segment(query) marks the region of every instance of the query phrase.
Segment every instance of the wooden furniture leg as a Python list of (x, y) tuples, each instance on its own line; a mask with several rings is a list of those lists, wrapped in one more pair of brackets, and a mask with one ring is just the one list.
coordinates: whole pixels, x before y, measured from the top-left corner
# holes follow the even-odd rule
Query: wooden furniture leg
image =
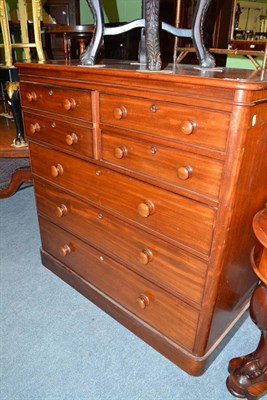
[(6, 4), (6, 0), (0, 0), (0, 21), (3, 38), (3, 43), (5, 55), (5, 66), (0, 68), (0, 78), (1, 82), (7, 82), (6, 86), (17, 129), (17, 135), (14, 141), (14, 146), (25, 146), (21, 109), (18, 89), (19, 85), (19, 80), (17, 68), (14, 68), (12, 56), (12, 48), (22, 48), (25, 54), (25, 58), (28, 63), (31, 59), (30, 48), (35, 47), (38, 55), (39, 62), (43, 62), (45, 59), (42, 47), (40, 26), (41, 8), (41, 4), (40, 0), (32, 0), (32, 8), (35, 43), (29, 43), (29, 39), (27, 23), (28, 23), (27, 6), (26, 0), (18, 0), (20, 19), (20, 23), (22, 43), (11, 43), (11, 38), (10, 34)]
[(17, 147), (23, 146), (27, 146), (27, 145), (24, 138), (24, 133), (22, 117), (21, 105), (20, 101), (19, 92), (19, 82), (7, 82), (6, 84), (7, 92), (12, 110), (13, 115), (17, 130), (16, 138), (14, 139), (13, 144)]
[(255, 216), (253, 226), (254, 232), (260, 243), (251, 251), (251, 263), (255, 272), (261, 281), (260, 285), (256, 288), (252, 296), (250, 306), (250, 315), (252, 320), (261, 331), (261, 339), (255, 351), (247, 355), (232, 359), (229, 364), (228, 370), (230, 374), (227, 380), (227, 389), (235, 396), (241, 398), (246, 398), (250, 400), (256, 400), (267, 394), (267, 304), (267, 208)]
[[(27, 22), (28, 18), (27, 13), (27, 8), (26, 1), (24, 0), (19, 0), (18, 3), (18, 8), (19, 12), (20, 20), (21, 33), (22, 43), (29, 43), (28, 25)], [(31, 61), (31, 57), (30, 48), (24, 48), (25, 60), (26, 62), (30, 62)]]
[(209, 67), (215, 67), (215, 59), (206, 48), (204, 44), (203, 37), (203, 27), (207, 11), (212, 0), (198, 0), (197, 7), (195, 11), (193, 24), (192, 31), (192, 37), (195, 49), (199, 60), (200, 66), (204, 68)]
[(86, 0), (92, 12), (95, 24), (95, 27), (92, 39), (89, 46), (87, 47), (85, 52), (81, 56), (81, 63), (88, 65), (94, 65), (96, 57), (100, 48), (103, 39), (104, 33), (104, 18), (102, 9), (102, 5), (100, 0)]
[(3, 39), (5, 56), (5, 65), (8, 67), (12, 65), (13, 61), (12, 56), (12, 52), (11, 41), (8, 22), (8, 18), (6, 4), (5, 0), (0, 0), (0, 22)]
[(32, 0), (32, 7), (33, 19), (34, 33), (34, 37), (35, 45), (39, 62), (43, 62), (45, 61), (45, 57), (42, 45), (41, 30), (41, 25), (40, 23), (42, 11), (40, 10), (42, 9), (41, 2), (40, 0)]
[(32, 179), (29, 156), (29, 151), (28, 147), (19, 147), (12, 145), (13, 138), (16, 136), (16, 126), (14, 122), (8, 118), (1, 116), (0, 119), (0, 199), (8, 197), (16, 193), (20, 186), (32, 183)]
[(15, 194), (20, 187), (21, 186), (27, 183), (32, 185), (32, 176), (30, 167), (29, 162), (29, 158), (19, 159), (21, 158), (13, 159), (0, 159), (0, 171), (4, 168), (7, 169), (10, 176), (7, 184), (3, 184), (0, 180), (0, 199), (6, 198), (11, 196)]

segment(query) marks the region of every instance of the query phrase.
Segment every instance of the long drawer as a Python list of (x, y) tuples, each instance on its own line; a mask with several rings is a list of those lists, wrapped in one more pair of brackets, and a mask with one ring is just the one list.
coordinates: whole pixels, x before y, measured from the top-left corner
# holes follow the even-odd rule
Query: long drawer
[(223, 163), (220, 161), (183, 151), (142, 140), (137, 140), (124, 136), (110, 134), (103, 129), (101, 144), (101, 156), (103, 160), (139, 174), (148, 176), (177, 188), (181, 188), (199, 193), (214, 199), (218, 198), (223, 167)]
[(25, 132), (28, 138), (31, 138), (53, 146), (57, 146), (67, 151), (92, 158), (94, 154), (93, 137), (93, 129), (87, 126), (63, 121), (57, 117), (55, 118), (51, 118), (37, 114), (24, 112), (24, 126)]
[(121, 304), (127, 309), (144, 321), (171, 339), (190, 350), (193, 349), (199, 315), (198, 311), (182, 302), (155, 285), (119, 264), (104, 254), (93, 248), (51, 223), (40, 217), (39, 219), (42, 244), (44, 250), (62, 262), (77, 274)]
[(143, 276), (175, 294), (200, 304), (202, 299), (207, 268), (206, 263), (142, 230), (128, 224), (122, 224), (120, 220), (107, 213), (80, 200), (65, 192), (54, 187), (39, 179), (35, 179), (35, 193), (38, 211), (50, 218), (57, 224), (97, 247), (107, 252)]
[(67, 89), (52, 85), (46, 85), (20, 82), (20, 90), (22, 94), (21, 99), (22, 106), (37, 110), (51, 112), (58, 114), (64, 115), (69, 117), (81, 119), (87, 121), (92, 121), (91, 92), (87, 90), (73, 89)]
[(123, 96), (101, 93), (100, 96), (100, 123), (138, 131), (145, 132), (151, 135), (160, 137), (174, 141), (178, 141), (194, 145), (224, 151), (226, 146), (230, 118), (229, 114), (220, 112), (207, 110), (194, 107), (184, 106), (179, 104), (129, 96)]
[(170, 239), (191, 247), (203, 253), (209, 254), (215, 221), (216, 209), (190, 199), (155, 187), (107, 169), (103, 168), (82, 160), (76, 159), (66, 154), (51, 150), (36, 144), (30, 143), (32, 170), (34, 174), (44, 178), (85, 198), (104, 209), (109, 210), (114, 214), (128, 219), (133, 222), (158, 233)]

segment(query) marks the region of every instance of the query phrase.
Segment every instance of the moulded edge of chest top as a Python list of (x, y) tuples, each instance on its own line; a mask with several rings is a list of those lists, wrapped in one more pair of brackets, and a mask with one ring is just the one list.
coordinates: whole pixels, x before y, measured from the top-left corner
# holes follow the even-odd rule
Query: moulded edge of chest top
[(202, 92), (202, 89), (209, 88), (209, 91), (214, 90), (214, 98), (218, 98), (218, 89), (221, 94), (220, 98), (231, 99), (235, 90), (256, 91), (267, 90), (267, 77), (262, 77), (259, 71), (253, 71), (253, 74), (243, 70), (235, 70), (227, 68), (222, 68), (221, 71), (213, 71), (199, 70), (192, 66), (181, 67), (177, 66), (174, 72), (173, 69), (158, 71), (157, 72), (139, 69), (120, 64), (114, 65), (96, 65), (92, 67), (86, 67), (73, 63), (73, 65), (65, 65), (59, 62), (46, 62), (41, 64), (31, 63), (16, 63), (20, 71), (20, 76), (36, 77), (46, 79), (51, 78), (55, 80), (62, 80), (65, 85), (75, 81), (83, 85), (90, 83), (120, 86), (133, 86), (135, 87), (168, 91), (172, 92), (176, 87), (187, 88), (192, 87), (193, 91)]

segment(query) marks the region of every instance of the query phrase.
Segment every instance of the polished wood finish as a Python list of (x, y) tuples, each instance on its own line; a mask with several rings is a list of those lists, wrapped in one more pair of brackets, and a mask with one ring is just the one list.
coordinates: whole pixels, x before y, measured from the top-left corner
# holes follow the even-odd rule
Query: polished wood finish
[(79, 121), (76, 123), (68, 124), (70, 122), (62, 121), (59, 116), (43, 115), (24, 112), (24, 125), (27, 132), (28, 138), (38, 139), (49, 144), (53, 140), (54, 145), (60, 148), (65, 148), (66, 151), (71, 151), (72, 154), (76, 152), (81, 155), (93, 157), (93, 130), (91, 124), (83, 124)]
[(266, 44), (266, 39), (265, 41), (257, 40), (231, 40), (231, 42), (230, 43), (233, 50), (237, 49), (240, 50), (263, 52), (264, 52)]
[(56, 86), (34, 85), (34, 90), (32, 90), (33, 85), (26, 85), (22, 81), (20, 84), (20, 91), (26, 94), (21, 98), (22, 107), (31, 104), (31, 108), (35, 109), (35, 110), (52, 112), (55, 114), (63, 115), (87, 121), (91, 121), (92, 118), (91, 113), (91, 100), (88, 95), (88, 91), (82, 91), (73, 89), (71, 90), (63, 89)]
[[(211, 109), (199, 109), (196, 104), (188, 107), (174, 101), (168, 102), (153, 98), (145, 98), (133, 96), (118, 96), (105, 92), (100, 94), (100, 120), (102, 124), (115, 126), (120, 129), (121, 135), (127, 129), (148, 134), (152, 140), (157, 136), (171, 141), (171, 146), (182, 143), (220, 150), (224, 150), (226, 145), (227, 135), (227, 129), (229, 125), (229, 114), (210, 110)], [(150, 127), (153, 126), (153, 131)]]
[[(186, 252), (179, 249), (175, 246), (144, 231), (137, 226), (129, 225), (124, 226), (125, 235), (121, 235), (123, 223), (110, 213), (88, 203), (47, 183), (35, 178), (35, 193), (39, 212), (53, 220), (59, 221), (61, 227), (71, 232), (76, 232), (76, 235), (93, 246), (99, 246), (103, 252), (120, 259), (130, 268), (155, 283), (160, 283), (161, 286), (192, 303), (201, 304), (207, 267), (207, 262)], [(144, 270), (143, 266), (149, 259), (150, 265)], [(108, 228), (109, 235), (104, 234)], [(87, 230), (89, 225), (91, 229)]]
[[(144, 340), (192, 375), (200, 375), (208, 367), (246, 311), (251, 294), (257, 283), (257, 278), (250, 267), (249, 252), (256, 242), (251, 227), (252, 216), (266, 203), (266, 114), (267, 80), (261, 73), (241, 70), (211, 71), (205, 76), (201, 70), (181, 66), (152, 73), (137, 66), (126, 63), (88, 67), (53, 62), (40, 65), (20, 64), (24, 121), (29, 142), (42, 241), (42, 260), (45, 266), (53, 271)], [(68, 110), (64, 109), (65, 99), (74, 99), (78, 107)], [(27, 100), (27, 92), (37, 92), (37, 102)], [(32, 132), (31, 125), (38, 123), (41, 128), (39, 132)], [(77, 134), (78, 142), (73, 141), (71, 133)], [(57, 95), (49, 96), (49, 90)], [(84, 127), (80, 135), (78, 127)]]
[[(24, 166), (25, 162), (23, 164), (17, 161), (23, 159), (16, 159), (17, 163), (15, 164), (15, 168), (10, 168), (9, 172), (10, 177), (8, 183), (2, 186), (2, 182), (0, 180), (0, 199), (6, 198), (11, 196), (15, 194), (20, 187), (25, 184), (32, 184), (32, 176), (29, 164), (26, 166)], [(3, 159), (0, 159), (0, 172), (1, 170), (3, 165), (2, 164)], [(4, 166), (6, 169), (6, 162)], [(26, 164), (28, 160), (29, 159), (26, 159)]]
[(218, 198), (221, 181), (223, 166), (222, 160), (214, 160), (207, 157), (198, 156), (189, 152), (181, 151), (160, 145), (155, 145), (155, 142), (146, 142), (130, 139), (124, 136), (118, 136), (115, 134), (109, 134), (102, 130), (102, 158), (104, 162), (115, 164), (120, 167), (129, 169), (135, 173), (145, 175), (156, 180), (160, 179), (173, 187), (173, 189), (182, 187), (187, 190), (198, 192), (215, 199)]
[(79, 3), (75, 0), (46, 0), (44, 7), (48, 14), (50, 14), (55, 20), (57, 26), (62, 25), (74, 25), (79, 24), (80, 20), (80, 10)]
[[(158, 329), (169, 338), (192, 350), (194, 343), (199, 312), (155, 285), (129, 270), (126, 269), (121, 265), (89, 245), (85, 246), (83, 242), (40, 217), (41, 234), (44, 248), (49, 248), (51, 255), (60, 260), (62, 255), (62, 261), (76, 273), (96, 287), (101, 287), (104, 292), (119, 303), (123, 305), (134, 314), (156, 329)], [(150, 300), (149, 308), (147, 304), (148, 313), (143, 314), (140, 306), (136, 300), (144, 293)], [(166, 319), (170, 320), (168, 324), (163, 323)], [(90, 268), (88, 268), (88, 260), (90, 260)], [(177, 330), (177, 323), (181, 327)], [(79, 262), (77, 262), (77, 253)], [(57, 240), (53, 240), (56, 236)]]
[(266, 311), (267, 307), (267, 207), (261, 211), (257, 213), (253, 220), (253, 230), (259, 242), (253, 249), (251, 253), (251, 263), (255, 273), (261, 281), (259, 286), (255, 290), (252, 296), (250, 306), (250, 315), (253, 321), (261, 331), (261, 338), (258, 346), (256, 350), (250, 354), (233, 359), (229, 362), (229, 370), (230, 374), (227, 380), (227, 386), (230, 392), (235, 396), (255, 400), (260, 398), (267, 394), (267, 315)]
[(12, 157), (21, 158), (29, 157), (29, 150), (28, 146), (24, 147), (14, 147), (13, 142), (16, 136), (16, 128), (14, 120), (3, 116), (0, 116), (0, 158), (4, 157), (8, 158)]
[(16, 126), (14, 120), (12, 119), (1, 116), (0, 119), (0, 198), (5, 198), (11, 196), (16, 193), (20, 186), (26, 183), (32, 183), (32, 176), (29, 161), (29, 150), (28, 146), (22, 147), (14, 147), (13, 142), (16, 136)]
[[(69, 59), (74, 58), (78, 59), (85, 49), (87, 41), (91, 39), (94, 31), (94, 25), (63, 25), (53, 24), (47, 26), (45, 30), (46, 51), (49, 59), (53, 59), (53, 47), (55, 46), (55, 42), (58, 41), (58, 36), (62, 36), (62, 43), (61, 47), (64, 52), (64, 56), (65, 60)], [(76, 49), (75, 42), (78, 42), (79, 46), (78, 53)], [(56, 54), (57, 58), (59, 56)]]

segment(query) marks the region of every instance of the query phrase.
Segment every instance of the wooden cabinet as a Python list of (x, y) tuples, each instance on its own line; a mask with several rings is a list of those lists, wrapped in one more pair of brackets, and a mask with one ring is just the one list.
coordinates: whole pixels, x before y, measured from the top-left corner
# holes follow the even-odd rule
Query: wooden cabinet
[(267, 137), (266, 133), (267, 81), (260, 76), (260, 71), (250, 75), (249, 71), (228, 70), (204, 73), (189, 66), (152, 73), (127, 63), (102, 66), (86, 67), (53, 62), (53, 64), (20, 64), (21, 99), (26, 133), (29, 141), (33, 176), (42, 243), (42, 263), (124, 325), (190, 374), (198, 375), (204, 372), (243, 316), (248, 306), (250, 295), (258, 282), (249, 265), (249, 253), (255, 241), (251, 227), (253, 215), (264, 206), (267, 198)]
[[(80, 24), (80, 2), (75, 0), (46, 0), (44, 7), (45, 11), (53, 18), (57, 25), (68, 26), (74, 27)], [(51, 34), (46, 28), (44, 34), (45, 49), (47, 54), (47, 58), (52, 59), (64, 59), (64, 48), (63, 33), (61, 32)], [(71, 48), (71, 58), (79, 58), (79, 41), (73, 41)]]
[(79, 1), (71, 0), (46, 0), (44, 8), (56, 21), (57, 24), (64, 25), (78, 25), (80, 22), (80, 12)]

